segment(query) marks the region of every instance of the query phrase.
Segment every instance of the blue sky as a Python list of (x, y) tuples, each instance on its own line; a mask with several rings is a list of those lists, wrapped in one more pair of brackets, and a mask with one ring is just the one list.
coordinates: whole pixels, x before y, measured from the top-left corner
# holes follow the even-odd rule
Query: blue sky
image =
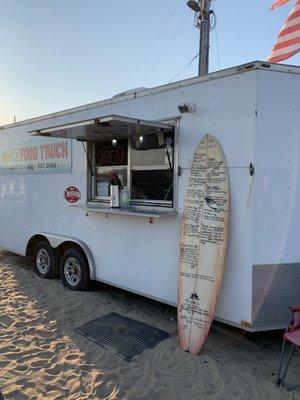
[[(186, 0), (38, 0), (0, 0), (0, 124), (12, 122), (14, 116), (19, 120), (107, 98), (127, 89), (143, 86), (150, 87), (166, 83), (180, 71), (198, 51), (199, 32), (193, 25), (193, 13), (186, 5)], [(258, 59), (265, 60), (274, 44), (277, 34), (294, 1), (273, 12), (268, 11), (272, 0), (215, 0), (214, 5), (218, 20), (217, 27), (211, 35), (211, 48), (210, 71), (219, 70), (219, 58), (221, 69)], [(189, 69), (178, 76), (176, 81), (197, 75), (197, 59)], [(300, 62), (300, 54), (286, 61), (297, 66)]]

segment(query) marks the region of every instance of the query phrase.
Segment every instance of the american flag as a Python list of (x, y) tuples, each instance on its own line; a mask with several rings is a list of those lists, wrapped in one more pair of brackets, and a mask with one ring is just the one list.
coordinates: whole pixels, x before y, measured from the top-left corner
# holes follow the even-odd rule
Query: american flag
[[(296, 3), (285, 22), (278, 36), (277, 41), (268, 59), (269, 62), (274, 63), (287, 59), (291, 57), (300, 51), (300, 0), (297, 0)], [(273, 9), (278, 7), (288, 2), (290, 0), (276, 0), (273, 4), (271, 8)]]
[(271, 11), (272, 10), (285, 4), (290, 0), (277, 0), (275, 1), (274, 2), (271, 7)]

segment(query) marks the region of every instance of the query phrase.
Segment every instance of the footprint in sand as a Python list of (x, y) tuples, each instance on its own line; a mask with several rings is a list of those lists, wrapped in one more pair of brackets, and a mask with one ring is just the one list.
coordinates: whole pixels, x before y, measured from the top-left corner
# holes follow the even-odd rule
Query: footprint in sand
[(68, 354), (67, 356), (66, 354), (65, 360), (70, 362), (73, 361), (78, 360), (78, 354)]
[(20, 372), (20, 373), (27, 372), (29, 370), (29, 366), (25, 365), (18, 365), (15, 367), (15, 371)]
[[(0, 324), (4, 326), (5, 327), (9, 327), (13, 323), (13, 319), (8, 316), (9, 315), (1, 315), (0, 320)], [(0, 399), (1, 400), (1, 397)]]

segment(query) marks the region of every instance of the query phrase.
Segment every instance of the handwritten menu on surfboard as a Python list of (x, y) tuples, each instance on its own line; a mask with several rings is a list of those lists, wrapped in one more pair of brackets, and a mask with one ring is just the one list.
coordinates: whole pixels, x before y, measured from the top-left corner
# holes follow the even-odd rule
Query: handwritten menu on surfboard
[(229, 194), (228, 183), (228, 171), (223, 153), (218, 143), (213, 137), (206, 135), (200, 143), (195, 153), (191, 168), (184, 208), (180, 247), (179, 284), (178, 303), (178, 322), (180, 346), (184, 349), (194, 354), (198, 354), (208, 334), (213, 318), (225, 261), (228, 224)]

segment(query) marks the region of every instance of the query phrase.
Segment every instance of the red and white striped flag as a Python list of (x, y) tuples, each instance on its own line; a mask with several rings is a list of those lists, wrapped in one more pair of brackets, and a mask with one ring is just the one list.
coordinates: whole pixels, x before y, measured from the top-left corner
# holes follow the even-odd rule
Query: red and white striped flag
[(275, 9), (287, 3), (290, 0), (278, 0), (274, 1), (274, 2), (271, 7), (271, 10)]
[[(287, 59), (291, 57), (300, 51), (300, 0), (297, 0), (295, 5), (292, 10), (279, 33), (276, 44), (273, 48), (271, 53), (268, 59), (269, 62), (274, 63)], [(276, 0), (272, 7), (278, 7), (288, 1), (280, 0)]]

